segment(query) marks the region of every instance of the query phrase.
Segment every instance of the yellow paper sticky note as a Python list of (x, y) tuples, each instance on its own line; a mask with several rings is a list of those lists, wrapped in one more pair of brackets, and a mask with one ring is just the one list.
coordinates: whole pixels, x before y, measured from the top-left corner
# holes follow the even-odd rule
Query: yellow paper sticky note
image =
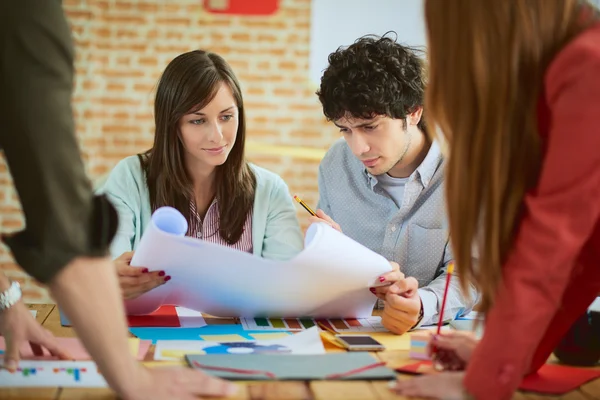
[(200, 335), (201, 338), (206, 341), (221, 342), (231, 342), (248, 341), (248, 339), (247, 339), (242, 336), (238, 334), (228, 334), (226, 335)]
[(375, 332), (367, 334), (378, 341), (385, 346), (386, 350), (410, 350), (410, 336), (406, 333), (402, 335), (397, 335), (390, 332)]
[(140, 340), (139, 338), (129, 338), (128, 342), (130, 354), (137, 358), (139, 352)]
[(271, 333), (257, 333), (249, 334), (249, 337), (250, 336), (257, 340), (267, 340), (284, 338), (289, 336), (290, 334), (286, 332), (273, 332)]
[(200, 350), (179, 350), (173, 349), (171, 350), (163, 350), (161, 351), (161, 355), (162, 357), (179, 359), (184, 359), (186, 354), (202, 355), (206, 354), (204, 351)]
[(143, 365), (147, 367), (164, 367), (185, 366), (183, 367), (188, 366), (187, 362), (186, 362), (182, 359), (183, 360), (171, 361), (147, 361), (143, 362)]

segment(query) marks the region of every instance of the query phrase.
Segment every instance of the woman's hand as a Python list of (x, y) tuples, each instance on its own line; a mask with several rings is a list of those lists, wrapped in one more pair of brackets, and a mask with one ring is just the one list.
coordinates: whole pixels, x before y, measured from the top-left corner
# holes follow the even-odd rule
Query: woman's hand
[(133, 256), (134, 252), (125, 252), (115, 260), (119, 283), (125, 300), (134, 299), (147, 292), (171, 280), (170, 276), (165, 276), (164, 271), (148, 271), (148, 269), (143, 267), (131, 267), (130, 263)]
[(423, 397), (432, 399), (455, 400), (464, 400), (464, 395), (463, 384), (464, 372), (444, 372), (435, 374), (421, 376), (412, 379), (400, 380), (390, 386), (391, 390), (400, 395), (410, 397)]
[(464, 370), (469, 360), (479, 341), (472, 332), (464, 331), (454, 331), (445, 334), (432, 336), (432, 338), (428, 344), (427, 351), (436, 366), (437, 369), (442, 369), (448, 371), (453, 371)]
[(67, 361), (72, 358), (65, 349), (61, 348), (56, 339), (51, 332), (41, 326), (33, 317), (29, 310), (21, 300), (11, 307), (0, 312), (0, 333), (5, 337), (6, 345), (6, 350), (4, 356), (4, 368), (13, 371), (18, 367), (20, 356), (20, 348), (28, 342), (34, 355), (39, 356), (44, 355), (43, 348), (47, 349), (51, 355)]
[(390, 287), (397, 282), (405, 278), (405, 276), (400, 270), (399, 264), (395, 262), (390, 262), (391, 268), (392, 266), (392, 271), (382, 274), (379, 278), (379, 282), (382, 283), (382, 286), (375, 287), (370, 289), (372, 293), (376, 295), (379, 299), (385, 300), (386, 295), (388, 292)]

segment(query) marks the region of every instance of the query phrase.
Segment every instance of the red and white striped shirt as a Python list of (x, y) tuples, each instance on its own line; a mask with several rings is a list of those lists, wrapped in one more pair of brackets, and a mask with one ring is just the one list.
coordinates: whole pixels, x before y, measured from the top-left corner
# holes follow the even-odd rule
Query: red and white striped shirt
[(253, 253), (252, 236), (252, 208), (248, 213), (243, 229), (243, 233), (235, 244), (229, 244), (219, 233), (219, 213), (216, 199), (214, 199), (210, 205), (203, 221), (199, 215), (194, 201), (190, 201), (190, 212), (191, 220), (188, 229), (187, 236), (194, 237), (205, 240), (209, 242), (233, 248), (244, 252)]

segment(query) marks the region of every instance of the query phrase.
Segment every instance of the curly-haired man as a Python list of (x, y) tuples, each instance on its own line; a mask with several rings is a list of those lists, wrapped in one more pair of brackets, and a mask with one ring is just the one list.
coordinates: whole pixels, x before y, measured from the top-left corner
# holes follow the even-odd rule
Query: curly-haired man
[[(423, 116), (423, 102), (425, 86), (424, 65), (416, 50), (404, 47), (388, 37), (365, 36), (346, 48), (340, 48), (329, 56), (329, 65), (324, 72), (318, 92), (325, 116), (337, 126), (343, 135), (329, 150), (319, 166), (319, 204), (318, 217), (370, 249), (399, 264), (400, 270), (389, 273), (379, 278), (384, 286), (370, 289), (385, 303), (381, 323), (391, 331), (400, 334), (419, 325), (437, 323), (445, 285), (445, 272), (449, 263), (453, 261), (446, 223), (443, 183), (443, 158), (438, 144), (429, 140)], [(468, 300), (462, 294), (457, 279), (452, 279), (443, 319), (447, 320), (470, 311), (477, 295), (473, 292)]]

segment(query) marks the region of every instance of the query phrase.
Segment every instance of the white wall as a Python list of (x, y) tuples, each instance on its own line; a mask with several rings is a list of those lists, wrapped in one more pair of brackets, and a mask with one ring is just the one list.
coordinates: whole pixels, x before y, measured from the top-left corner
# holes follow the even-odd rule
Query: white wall
[(423, 11), (423, 0), (312, 0), (311, 31), (310, 78), (312, 83), (318, 85), (323, 71), (328, 65), (327, 59), (329, 54), (342, 45), (346, 46), (353, 43), (357, 38), (367, 34), (382, 35), (388, 31), (395, 31), (398, 35), (398, 42), (413, 46), (426, 46), (426, 38)]

